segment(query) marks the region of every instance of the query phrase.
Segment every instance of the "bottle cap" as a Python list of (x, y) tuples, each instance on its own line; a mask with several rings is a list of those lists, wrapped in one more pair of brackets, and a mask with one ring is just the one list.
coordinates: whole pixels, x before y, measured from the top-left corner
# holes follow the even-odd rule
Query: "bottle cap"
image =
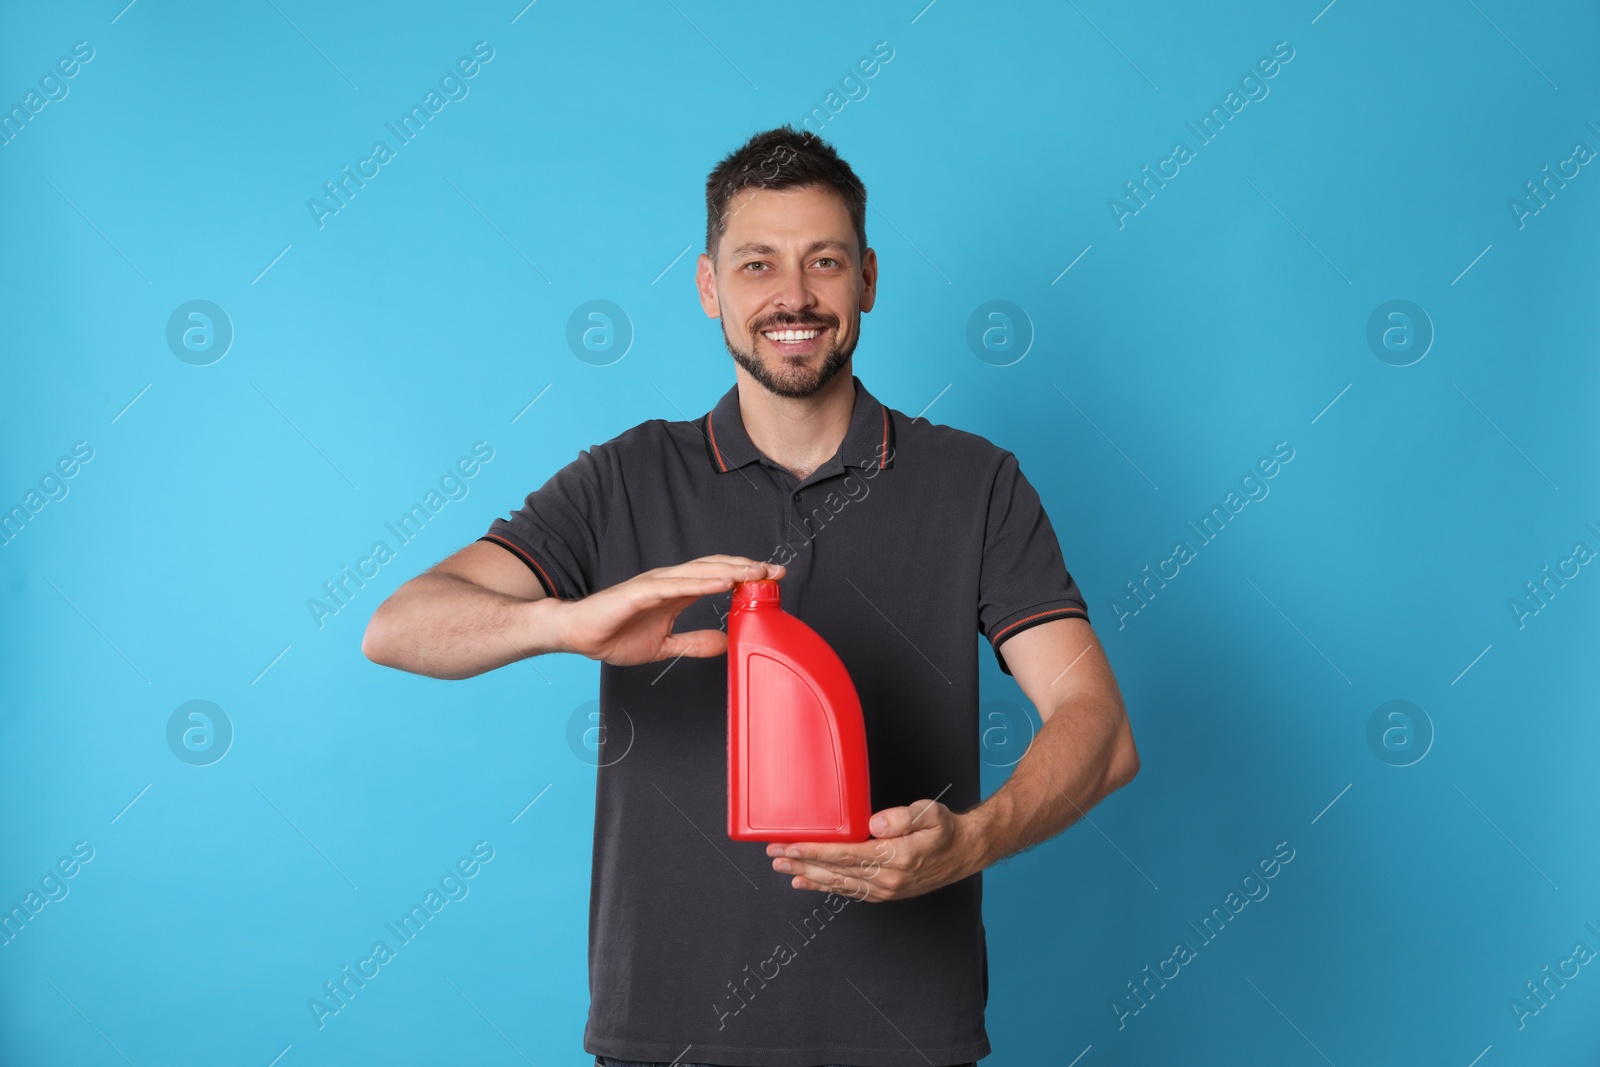
[(779, 581), (771, 579), (762, 579), (744, 582), (736, 582), (734, 586), (730, 611), (746, 610), (759, 607), (766, 608), (776, 608), (781, 606), (781, 598)]

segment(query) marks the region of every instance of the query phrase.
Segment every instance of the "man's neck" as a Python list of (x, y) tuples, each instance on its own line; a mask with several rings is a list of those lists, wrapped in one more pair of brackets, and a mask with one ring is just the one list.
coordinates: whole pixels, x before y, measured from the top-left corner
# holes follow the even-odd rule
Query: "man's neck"
[(854, 408), (855, 392), (851, 367), (847, 363), (821, 391), (807, 398), (790, 398), (772, 394), (741, 367), (735, 366), (741, 416), (747, 435), (761, 453), (802, 480), (836, 454), (849, 428)]

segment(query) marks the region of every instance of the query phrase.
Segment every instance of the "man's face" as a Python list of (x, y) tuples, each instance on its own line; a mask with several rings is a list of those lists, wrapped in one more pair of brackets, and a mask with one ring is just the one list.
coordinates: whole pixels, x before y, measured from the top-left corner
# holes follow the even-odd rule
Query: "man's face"
[(708, 255), (700, 255), (696, 281), (707, 316), (720, 318), (725, 343), (732, 357), (767, 390), (782, 397), (803, 398), (820, 391), (849, 363), (859, 337), (860, 314), (871, 310), (875, 297), (876, 257), (871, 248), (859, 255), (855, 231), (842, 199), (821, 186), (784, 189), (743, 189), (731, 199), (715, 267)]

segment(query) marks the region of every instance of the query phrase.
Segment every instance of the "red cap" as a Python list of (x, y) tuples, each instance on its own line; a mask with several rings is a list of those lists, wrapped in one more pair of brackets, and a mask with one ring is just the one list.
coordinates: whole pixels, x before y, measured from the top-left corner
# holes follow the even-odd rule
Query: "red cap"
[(730, 612), (758, 608), (776, 608), (781, 606), (781, 598), (779, 582), (771, 578), (734, 583)]

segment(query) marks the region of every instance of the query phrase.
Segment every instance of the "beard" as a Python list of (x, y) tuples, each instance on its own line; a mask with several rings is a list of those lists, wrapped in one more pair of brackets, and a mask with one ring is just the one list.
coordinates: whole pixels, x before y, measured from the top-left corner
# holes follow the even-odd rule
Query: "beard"
[[(859, 313), (847, 347), (838, 347), (836, 322), (817, 319), (798, 319), (783, 317), (764, 323), (759, 329), (795, 328), (800, 329), (815, 327), (830, 330), (827, 350), (807, 356), (790, 357), (774, 349), (765, 360), (749, 350), (740, 349), (730, 337), (726, 321), (722, 323), (725, 344), (732, 358), (769, 392), (782, 397), (798, 399), (811, 396), (823, 389), (850, 361), (858, 338), (859, 318)], [(752, 335), (766, 343), (758, 328)]]

